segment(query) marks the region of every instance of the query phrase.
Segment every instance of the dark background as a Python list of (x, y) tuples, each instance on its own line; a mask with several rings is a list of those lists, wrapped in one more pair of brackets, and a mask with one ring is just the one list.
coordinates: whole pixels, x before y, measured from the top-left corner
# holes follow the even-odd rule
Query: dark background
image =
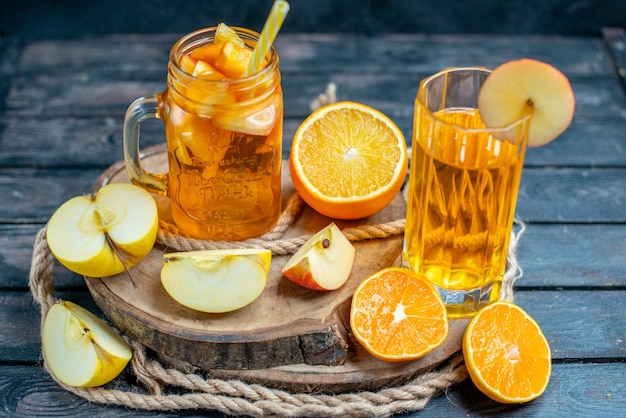
[[(549, 34), (571, 36), (599, 36), (602, 27), (626, 27), (626, 0), (391, 0), (290, 0), (291, 11), (281, 31), (288, 32), (356, 33), (360, 34), (391, 33), (457, 34), (462, 33), (485, 34)], [(0, 36), (17, 36), (29, 38), (72, 38), (114, 33), (185, 33), (202, 27), (211, 26), (223, 21), (231, 25), (244, 26), (260, 30), (271, 6), (272, 0), (57, 0), (2, 0), (0, 8)]]

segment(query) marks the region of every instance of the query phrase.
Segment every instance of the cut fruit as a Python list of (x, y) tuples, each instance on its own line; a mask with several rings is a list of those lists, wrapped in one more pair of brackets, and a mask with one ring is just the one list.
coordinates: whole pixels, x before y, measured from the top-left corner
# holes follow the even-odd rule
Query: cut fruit
[[(229, 110), (224, 110), (225, 106), (220, 107), (212, 116), (212, 124), (219, 128), (235, 132), (240, 132), (252, 135), (265, 136), (269, 135), (275, 127), (277, 121), (281, 119), (283, 114), (282, 99), (282, 90), (280, 88), (265, 100), (261, 102), (243, 106), (231, 106)], [(282, 133), (277, 135), (282, 138)]]
[(58, 380), (67, 385), (81, 387), (93, 387), (106, 384), (122, 372), (132, 357), (132, 352), (122, 337), (101, 319), (80, 306), (68, 301), (63, 301), (53, 305), (47, 313), (42, 326), (42, 346), (44, 357), (51, 371)]
[(465, 332), (462, 345), (465, 362), (471, 379), (481, 392), (497, 402), (506, 403), (523, 403), (535, 399), (544, 393), (548, 385), (551, 373), (551, 354), (548, 342), (536, 321), (520, 307), (510, 302), (499, 301), (482, 308), (471, 320)]
[(358, 286), (353, 295), (350, 314), (350, 323), (353, 334), (359, 342), (372, 356), (385, 361), (398, 361), (413, 360), (421, 357), (438, 347), (445, 341), (449, 328), (446, 309), (437, 291), (428, 281), (407, 269), (392, 267), (381, 270), (369, 277)]
[(192, 72), (192, 75), (198, 78), (210, 80), (226, 80), (227, 77), (210, 64), (202, 60), (198, 60), (196, 63)]
[(315, 290), (335, 290), (342, 286), (349, 278), (355, 258), (355, 248), (335, 224), (331, 224), (319, 231), (306, 241), (303, 245), (289, 260), (282, 269), (283, 275), (292, 281), (305, 287)]
[(196, 60), (204, 60), (202, 61), (213, 63), (216, 59), (223, 45), (218, 43), (213, 43), (205, 45), (196, 48), (191, 51), (189, 55), (184, 55), (183, 58), (186, 56), (190, 57)]
[(407, 173), (408, 161), (405, 139), (399, 128), (384, 114), (366, 105), (353, 102), (338, 102), (317, 109), (301, 124), (294, 135), (290, 157), (290, 172), (295, 188), (306, 203), (321, 214), (338, 219), (356, 219), (366, 217), (380, 211), (392, 201), (401, 188)]
[(222, 73), (233, 79), (241, 78), (252, 56), (252, 50), (251, 50), (244, 46), (238, 46), (231, 42), (227, 41), (222, 47), (213, 65)]
[(228, 249), (224, 250), (191, 251), (163, 254), (164, 262), (161, 272), (161, 281), (168, 294), (180, 304), (195, 310), (212, 313), (219, 313), (237, 310), (251, 303), (259, 297), (265, 288), (268, 278), (271, 260), (271, 251), (263, 249)]
[(234, 30), (225, 23), (222, 22), (217, 25), (214, 41), (215, 44), (222, 44), (220, 43), (230, 42), (240, 47), (245, 47), (245, 43)]
[(478, 99), (478, 108), (485, 125), (490, 128), (503, 128), (519, 120), (527, 114), (531, 117), (528, 139), (528, 146), (535, 147), (544, 145), (554, 140), (569, 127), (573, 118), (575, 107), (575, 97), (569, 81), (566, 76), (552, 65), (532, 59), (521, 59), (507, 62), (497, 67), (487, 78), (481, 88)]
[(188, 74), (193, 74), (196, 65), (198, 60), (194, 58), (189, 55), (183, 55), (180, 62), (180, 66), (183, 71)]
[(148, 255), (154, 245), (158, 229), (158, 215), (156, 203), (151, 194), (139, 187), (128, 183), (110, 183), (101, 188), (93, 195), (74, 197), (59, 207), (49, 220), (47, 228), (47, 241), (51, 251), (61, 264), (76, 273), (92, 277), (103, 277), (118, 274), (137, 264)]

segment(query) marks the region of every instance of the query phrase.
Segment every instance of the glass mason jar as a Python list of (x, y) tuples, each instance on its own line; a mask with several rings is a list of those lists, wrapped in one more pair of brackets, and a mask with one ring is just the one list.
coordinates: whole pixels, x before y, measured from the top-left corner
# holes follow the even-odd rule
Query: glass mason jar
[[(249, 76), (236, 79), (209, 79), (190, 74), (189, 59), (192, 50), (212, 43), (216, 33), (215, 27), (192, 32), (178, 40), (171, 49), (168, 66), (167, 89), (162, 93), (137, 99), (129, 106), (124, 123), (124, 151), (127, 170), (132, 182), (154, 193), (169, 196), (172, 219), (183, 234), (194, 238), (233, 241), (258, 236), (271, 229), (280, 215), (282, 150), (283, 102), (278, 55), (273, 47), (267, 55), (263, 69)], [(139, 140), (140, 123), (149, 118), (158, 118), (165, 123), (168, 164), (168, 174), (154, 174), (141, 167)], [(248, 29), (232, 27), (249, 49), (253, 49), (260, 34)]]

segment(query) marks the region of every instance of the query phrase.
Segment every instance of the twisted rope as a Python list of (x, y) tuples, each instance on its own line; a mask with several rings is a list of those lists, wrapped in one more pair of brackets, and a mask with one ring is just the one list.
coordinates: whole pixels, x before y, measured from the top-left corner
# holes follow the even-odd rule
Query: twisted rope
[[(133, 351), (131, 369), (146, 391), (140, 392), (140, 387), (125, 391), (107, 387), (79, 388), (66, 385), (57, 380), (44, 360), (44, 366), (59, 385), (68, 391), (91, 402), (125, 407), (139, 410), (156, 411), (212, 410), (231, 415), (297, 417), (387, 417), (394, 414), (420, 410), (435, 396), (467, 378), (467, 372), (460, 351), (451, 356), (437, 369), (416, 375), (400, 386), (371, 391), (365, 391), (332, 395), (322, 394), (294, 393), (236, 380), (207, 379), (200, 375), (163, 367), (161, 363), (148, 355), (146, 347), (136, 341), (126, 339)], [(294, 253), (311, 235), (287, 239), (280, 238), (294, 220), (304, 203), (295, 193), (274, 228), (264, 236), (236, 243), (203, 241), (182, 237), (174, 227), (162, 223), (157, 239), (160, 244), (182, 251), (218, 248), (251, 247), (268, 248), (277, 255)], [(46, 239), (46, 225), (37, 233), (34, 245), (29, 281), (29, 286), (35, 300), (40, 306), (42, 325), (49, 308), (58, 301), (54, 296), (53, 266), (55, 261)], [(342, 230), (351, 241), (386, 238), (404, 232), (405, 220), (401, 219), (384, 224), (361, 226)], [(515, 255), (519, 239), (525, 228), (522, 223), (518, 232), (512, 232), (508, 255), (508, 266), (503, 279), (501, 299), (513, 301), (513, 284), (523, 275)], [(335, 87), (331, 83), (326, 93), (317, 99), (316, 106), (335, 101)], [(164, 393), (164, 387), (177, 388), (184, 393)]]

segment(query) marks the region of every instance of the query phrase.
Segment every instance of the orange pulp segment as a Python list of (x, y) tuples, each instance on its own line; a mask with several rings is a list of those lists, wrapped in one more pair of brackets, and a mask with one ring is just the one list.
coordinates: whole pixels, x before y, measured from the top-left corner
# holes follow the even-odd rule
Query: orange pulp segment
[(356, 219), (369, 216), (381, 210), (390, 203), (402, 187), (407, 172), (408, 160), (405, 140), (401, 131), (386, 115), (364, 104), (345, 101), (324, 106), (314, 111), (301, 124), (294, 135), (290, 157), (290, 170), (293, 183), (300, 196), (314, 209), (323, 215), (339, 219)]
[(501, 403), (523, 403), (538, 398), (547, 388), (551, 372), (551, 354), (548, 342), (535, 320), (516, 304), (500, 300), (482, 308), (471, 320), (465, 332), (462, 345), (463, 354), (470, 377), (479, 390), (492, 399)]
[(404, 268), (390, 267), (381, 270), (367, 278), (358, 286), (353, 295), (350, 314), (350, 325), (355, 338), (372, 356), (385, 361), (401, 361), (417, 359), (438, 347), (445, 341), (449, 328), (445, 306), (435, 288), (420, 276)]

